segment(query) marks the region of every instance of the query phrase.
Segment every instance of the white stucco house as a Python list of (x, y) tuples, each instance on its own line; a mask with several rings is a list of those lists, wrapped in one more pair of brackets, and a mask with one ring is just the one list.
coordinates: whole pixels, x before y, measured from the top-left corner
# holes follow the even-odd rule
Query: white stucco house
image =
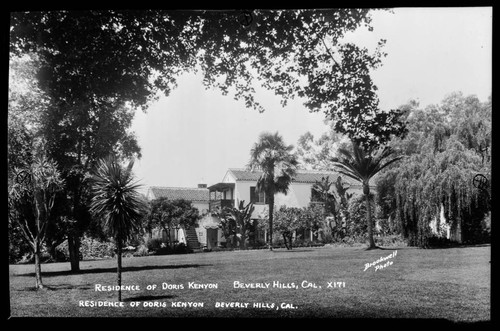
[[(268, 202), (264, 193), (258, 193), (256, 190), (257, 182), (263, 172), (258, 171), (250, 171), (245, 169), (229, 168), (220, 183), (214, 184), (208, 187), (210, 195), (209, 205), (210, 211), (214, 210), (218, 207), (223, 207), (228, 206), (237, 207), (242, 200), (246, 204), (253, 201), (255, 208), (252, 215), (252, 219), (257, 220), (266, 219), (268, 211)], [(339, 175), (335, 172), (321, 171), (299, 170), (296, 175), (290, 186), (287, 194), (279, 193), (275, 194), (275, 207), (278, 208), (283, 205), (300, 208), (306, 207), (315, 202), (315, 196), (313, 188), (314, 184), (322, 180), (322, 178), (329, 177), (330, 181), (335, 181)], [(349, 185), (348, 192), (356, 194), (362, 194), (362, 188), (361, 184), (346, 177), (342, 176), (343, 181)], [(218, 218), (210, 215), (203, 220), (212, 226), (219, 223)], [(207, 235), (207, 242), (209, 247), (218, 244), (215, 240), (215, 233)], [(267, 237), (267, 233), (257, 233), (258, 239), (265, 241)], [(305, 235), (312, 239), (312, 234), (310, 231)], [(375, 191), (375, 186), (371, 188)]]
[[(230, 167), (226, 172), (221, 181), (212, 185), (200, 184), (196, 188), (176, 187), (163, 187), (153, 186), (148, 189), (146, 196), (148, 200), (164, 197), (172, 200), (181, 199), (191, 201), (192, 205), (198, 209), (202, 217), (195, 226), (188, 229), (182, 228), (170, 232), (170, 241), (176, 241), (186, 244), (194, 249), (205, 248), (212, 249), (216, 247), (224, 246), (226, 241), (220, 227), (220, 219), (211, 214), (218, 209), (227, 206), (237, 208), (242, 200), (246, 204), (253, 201), (255, 207), (252, 217), (253, 221), (267, 219), (268, 209), (268, 201), (264, 193), (257, 192), (256, 187), (262, 172)], [(295, 177), (290, 186), (287, 194), (279, 193), (275, 194), (275, 208), (285, 205), (289, 207), (307, 207), (312, 203), (318, 202), (312, 186), (327, 176), (332, 181), (336, 181), (339, 174), (335, 172), (323, 171), (298, 170)], [(447, 238), (460, 242), (460, 229), (451, 229), (445, 226), (443, 211), (430, 225), (432, 230), (436, 232), (436, 222), (441, 221), (441, 227), (445, 229)], [(363, 194), (361, 184), (343, 175), (341, 180), (349, 186), (348, 192), (357, 195)], [(160, 238), (166, 243), (168, 234), (162, 229), (155, 229), (151, 235), (155, 238)], [(266, 242), (267, 233), (255, 231), (253, 240), (257, 239)], [(312, 231), (306, 231), (303, 238), (312, 240)], [(372, 180), (371, 192), (376, 192), (375, 180)]]
[[(162, 187), (154, 186), (149, 188), (146, 196), (149, 201), (163, 196), (173, 200), (178, 199), (189, 200), (199, 211), (202, 217), (194, 228), (188, 229), (179, 229), (171, 233), (171, 239), (188, 244), (192, 249), (205, 247), (210, 249), (224, 245), (226, 241), (219, 225), (221, 221), (210, 213), (222, 207), (237, 207), (242, 200), (246, 204), (253, 201), (255, 208), (252, 216), (253, 220), (267, 219), (268, 207), (268, 202), (264, 193), (257, 192), (256, 187), (262, 172), (236, 168), (230, 168), (226, 172), (221, 181), (212, 185), (199, 184), (197, 188)], [(335, 172), (321, 171), (299, 170), (291, 184), (287, 194), (279, 193), (275, 194), (275, 205), (277, 209), (284, 204), (288, 207), (306, 207), (315, 202), (315, 197), (313, 185), (325, 177), (329, 177), (330, 181), (335, 181), (339, 175)], [(361, 184), (342, 175), (342, 180), (349, 185), (348, 193), (362, 194), (362, 188)], [(156, 229), (151, 236), (165, 240), (167, 235), (163, 229)], [(267, 237), (267, 232), (255, 233), (256, 238), (265, 242)], [(312, 240), (312, 234), (309, 230), (305, 236)]]

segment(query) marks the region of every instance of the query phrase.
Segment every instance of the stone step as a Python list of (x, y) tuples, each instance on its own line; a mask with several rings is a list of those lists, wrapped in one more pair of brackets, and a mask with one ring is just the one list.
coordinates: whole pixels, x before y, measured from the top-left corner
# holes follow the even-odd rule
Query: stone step
[(187, 246), (191, 248), (192, 249), (198, 249), (200, 246), (196, 232), (197, 231), (193, 228), (190, 228), (185, 230), (185, 236), (187, 244)]

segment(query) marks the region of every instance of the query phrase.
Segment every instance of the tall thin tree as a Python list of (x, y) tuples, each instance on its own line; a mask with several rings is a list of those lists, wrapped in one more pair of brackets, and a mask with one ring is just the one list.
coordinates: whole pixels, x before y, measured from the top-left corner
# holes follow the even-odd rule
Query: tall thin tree
[(358, 143), (353, 142), (351, 151), (342, 148), (338, 150), (339, 156), (332, 159), (334, 165), (340, 168), (338, 172), (355, 180), (361, 183), (363, 187), (363, 194), (365, 195), (366, 207), (366, 218), (368, 229), (368, 249), (372, 249), (376, 247), (373, 237), (373, 223), (371, 211), (370, 192), (370, 180), (383, 169), (402, 158), (402, 156), (397, 156), (390, 158), (393, 154), (393, 150), (386, 146), (380, 147), (376, 150), (365, 147), (361, 147)]
[(117, 280), (119, 288), (118, 295), (118, 300), (121, 301), (122, 246), (124, 242), (134, 234), (138, 229), (144, 216), (146, 207), (137, 190), (140, 186), (134, 180), (132, 169), (134, 163), (132, 159), (126, 167), (121, 166), (118, 160), (112, 156), (104, 160), (100, 160), (98, 164), (92, 179), (92, 191), (93, 195), (90, 208), (91, 212), (98, 217), (104, 222), (104, 228), (115, 240), (117, 248)]
[(274, 205), (274, 194), (281, 193), (287, 194), (291, 183), (296, 173), (298, 163), (296, 155), (292, 153), (293, 145), (286, 145), (282, 137), (278, 132), (274, 133), (263, 132), (259, 137), (258, 143), (257, 141), (251, 150), (251, 155), (248, 168), (253, 171), (258, 170), (263, 172), (257, 182), (257, 191), (264, 192), (269, 208), (269, 249), (272, 250), (273, 221)]
[(48, 224), (51, 219), (51, 214), (54, 204), (57, 191), (62, 190), (64, 183), (57, 168), (57, 163), (42, 154), (34, 158), (33, 163), (18, 169), (16, 179), (9, 178), (9, 192), (8, 196), (9, 216), (10, 220), (16, 223), (25, 239), (29, 244), (34, 254), (35, 262), (35, 269), (36, 289), (40, 289), (44, 288), (41, 272), (41, 251)]

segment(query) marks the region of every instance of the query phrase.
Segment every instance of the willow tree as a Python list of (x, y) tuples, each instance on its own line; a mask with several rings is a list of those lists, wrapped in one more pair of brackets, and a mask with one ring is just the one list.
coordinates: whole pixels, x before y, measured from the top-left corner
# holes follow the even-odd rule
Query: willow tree
[(473, 179), (477, 174), (483, 174), (486, 178), (491, 179), (491, 100), (481, 103), (476, 96), (465, 96), (460, 93), (453, 93), (445, 98), (441, 103), (420, 109), (418, 104), (414, 102), (404, 106), (408, 114), (408, 135), (403, 139), (395, 139), (390, 145), (408, 157), (384, 173), (379, 179), (379, 184), (387, 186), (389, 193), (384, 199), (399, 223), (410, 245), (425, 247), (429, 245), (429, 238), (437, 234), (432, 233), (430, 223), (443, 212), (446, 224), (453, 230), (461, 228), (463, 241), (474, 241), (481, 231), (481, 223), (489, 209), (489, 196), (474, 186)]
[[(488, 209), (488, 201), (484, 197), (481, 191), (474, 187), (472, 179), (476, 174), (487, 170), (482, 167), (480, 156), (465, 148), (461, 143), (454, 139), (450, 139), (446, 142), (444, 151), (433, 155), (426, 155), (418, 154), (409, 158), (397, 168), (396, 183), (395, 188), (397, 207), (397, 217), (401, 220), (405, 235), (408, 239), (410, 245), (427, 247), (429, 238), (433, 236), (430, 226), (432, 220), (440, 216), (441, 209), (443, 209), (446, 221), (453, 229), (467, 227), (472, 222), (478, 222)], [(467, 239), (467, 232), (464, 232), (464, 239)], [(438, 231), (441, 222), (437, 222)]]

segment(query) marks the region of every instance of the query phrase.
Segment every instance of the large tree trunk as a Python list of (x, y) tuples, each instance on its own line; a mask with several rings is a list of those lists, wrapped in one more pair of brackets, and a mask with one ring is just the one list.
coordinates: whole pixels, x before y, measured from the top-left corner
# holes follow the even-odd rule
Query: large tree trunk
[(282, 234), (285, 246), (287, 249), (288, 251), (289, 249), (287, 238), (285, 233)]
[(367, 211), (366, 212), (368, 231), (368, 237), (369, 249), (376, 248), (376, 246), (373, 237), (373, 226), (371, 210), (370, 195), (370, 191), (368, 183), (364, 184), (363, 185), (363, 191), (365, 195), (366, 203), (366, 207)]
[(68, 236), (68, 246), (70, 263), (72, 272), (76, 272), (80, 271), (79, 265), (80, 257), (79, 251), (80, 245), (80, 240), (79, 236), (71, 232)]
[(84, 207), (81, 205), (82, 195), (81, 197), (82, 183), (79, 179), (76, 185), (75, 183), (76, 190), (73, 194), (72, 204), (72, 216), (75, 223), (70, 229), (68, 235), (68, 245), (70, 262), (71, 268), (71, 272), (79, 272), (80, 270), (79, 264), (80, 260), (80, 252), (81, 236), (83, 235), (81, 227), (85, 223), (83, 218), (82, 213)]
[(37, 239), (35, 243), (35, 268), (36, 288), (40, 289), (44, 288), (42, 281), (41, 268), (40, 253), (40, 244)]
[(120, 238), (117, 238), (117, 280), (119, 288), (118, 293), (118, 301), (122, 302), (121, 297), (121, 281), (122, 261), (122, 242)]
[(291, 233), (288, 233), (287, 237), (288, 241), (288, 245), (287, 248), (288, 250), (292, 250), (293, 248), (293, 232), (289, 232)]
[(270, 194), (269, 195), (269, 248), (272, 252), (273, 248), (273, 227), (274, 207), (274, 193)]
[(246, 225), (242, 225), (241, 227), (240, 248), (241, 249), (246, 249), (246, 234), (247, 230), (245, 226)]

